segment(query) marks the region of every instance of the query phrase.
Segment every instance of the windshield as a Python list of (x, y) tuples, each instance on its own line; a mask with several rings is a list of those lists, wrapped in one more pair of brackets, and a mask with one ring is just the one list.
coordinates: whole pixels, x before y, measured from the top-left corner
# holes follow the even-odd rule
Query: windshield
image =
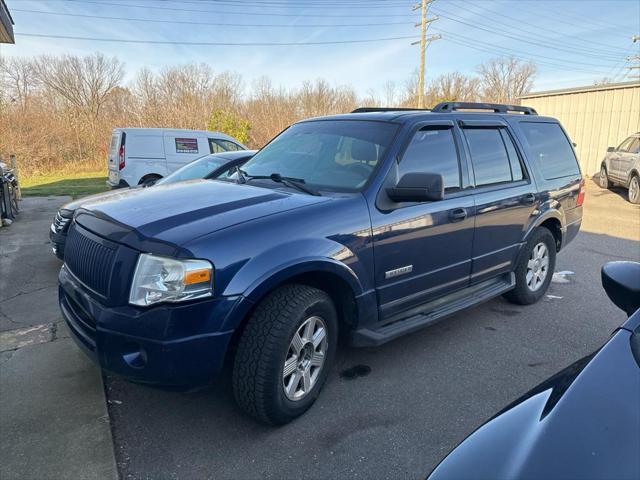
[(202, 179), (214, 170), (218, 168), (229, 161), (229, 160), (216, 155), (207, 155), (193, 161), (158, 181), (155, 185), (168, 184), (195, 179)]
[(301, 180), (319, 189), (341, 191), (357, 191), (365, 185), (377, 164), (382, 159), (386, 149), (390, 144), (398, 127), (394, 124), (384, 122), (340, 120), (330, 121), (320, 120), (295, 124), (282, 133), (260, 151), (244, 165), (243, 170), (250, 176), (268, 176), (276, 172), (282, 176)]

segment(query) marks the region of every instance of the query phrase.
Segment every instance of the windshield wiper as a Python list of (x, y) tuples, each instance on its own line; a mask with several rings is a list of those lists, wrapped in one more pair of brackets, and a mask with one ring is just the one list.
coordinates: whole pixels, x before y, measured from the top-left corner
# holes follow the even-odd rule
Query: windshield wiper
[(238, 167), (237, 170), (240, 183), (246, 183), (252, 180), (269, 179), (277, 183), (280, 183), (291, 188), (294, 188), (305, 193), (315, 196), (321, 196), (321, 193), (304, 184), (306, 180), (292, 177), (285, 177), (278, 173), (273, 173), (269, 175), (250, 175)]

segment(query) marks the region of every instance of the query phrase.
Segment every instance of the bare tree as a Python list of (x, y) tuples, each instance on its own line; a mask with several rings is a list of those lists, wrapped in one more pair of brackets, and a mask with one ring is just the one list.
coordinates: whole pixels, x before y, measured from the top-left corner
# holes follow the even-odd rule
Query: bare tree
[(438, 76), (430, 83), (427, 91), (426, 100), (427, 105), (435, 105), (438, 103), (446, 101), (477, 101), (480, 96), (480, 83), (479, 79), (465, 75), (459, 72), (453, 72)]
[(99, 52), (89, 56), (81, 57), (73, 55), (66, 55), (58, 57), (45, 55), (38, 58), (33, 62), (33, 71), (37, 79), (46, 87), (77, 108), (79, 112), (92, 122), (96, 121), (100, 115), (100, 111), (110, 92), (119, 85), (124, 75), (124, 64), (114, 57), (110, 59)]
[(31, 60), (21, 57), (11, 57), (13, 58), (0, 59), (0, 85), (5, 96), (7, 97), (4, 101), (17, 102), (23, 112), (26, 110), (28, 100), (37, 84), (37, 80), (33, 70), (33, 66)]
[(480, 76), (482, 98), (486, 101), (505, 103), (515, 103), (519, 102), (519, 97), (529, 92), (531, 89), (536, 72), (536, 66), (530, 62), (525, 62), (512, 57), (499, 57), (478, 66), (478, 72)]

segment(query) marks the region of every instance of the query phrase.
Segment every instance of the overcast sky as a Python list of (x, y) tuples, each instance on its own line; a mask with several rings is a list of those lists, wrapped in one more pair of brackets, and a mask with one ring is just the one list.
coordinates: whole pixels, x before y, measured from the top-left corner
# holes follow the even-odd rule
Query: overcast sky
[[(174, 0), (5, 0), (15, 21), (16, 45), (1, 45), (0, 54), (8, 56), (28, 56), (42, 54), (85, 54), (97, 51), (116, 56), (126, 63), (128, 80), (144, 65), (156, 70), (188, 62), (207, 62), (218, 72), (230, 70), (240, 73), (246, 84), (265, 74), (278, 84), (293, 88), (306, 79), (324, 78), (335, 84), (351, 84), (362, 96), (372, 89), (380, 92), (388, 79), (402, 85), (419, 63), (419, 46), (411, 46), (412, 38), (363, 43), (269, 46), (183, 45), (179, 42), (232, 43), (299, 43), (383, 39), (418, 36), (420, 29), (413, 26), (419, 19), (419, 12), (411, 12), (412, 2), (405, 0)], [(478, 64), (492, 57), (508, 53), (537, 62), (539, 68), (534, 89), (539, 90), (585, 85), (603, 77), (625, 80), (627, 56), (640, 54), (640, 42), (632, 43), (631, 36), (640, 34), (640, 0), (607, 1), (475, 0), (436, 0), (429, 13), (441, 17), (431, 25), (429, 33), (440, 33), (443, 38), (434, 42), (427, 51), (427, 78), (455, 70), (472, 74)], [(98, 40), (137, 40), (174, 43), (120, 43)], [(20, 34), (75, 37), (71, 38), (34, 37)]]

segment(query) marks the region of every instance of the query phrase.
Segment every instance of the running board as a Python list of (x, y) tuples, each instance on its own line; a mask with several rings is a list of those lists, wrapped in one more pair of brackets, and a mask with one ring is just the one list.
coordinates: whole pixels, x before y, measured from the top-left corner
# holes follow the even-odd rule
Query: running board
[(433, 324), (450, 315), (498, 296), (510, 290), (515, 287), (515, 276), (513, 272), (509, 274), (457, 291), (442, 298), (426, 304), (419, 308), (422, 312), (380, 327), (376, 329), (363, 328), (355, 330), (351, 333), (350, 341), (351, 345), (357, 347), (378, 346), (404, 335), (418, 330)]

